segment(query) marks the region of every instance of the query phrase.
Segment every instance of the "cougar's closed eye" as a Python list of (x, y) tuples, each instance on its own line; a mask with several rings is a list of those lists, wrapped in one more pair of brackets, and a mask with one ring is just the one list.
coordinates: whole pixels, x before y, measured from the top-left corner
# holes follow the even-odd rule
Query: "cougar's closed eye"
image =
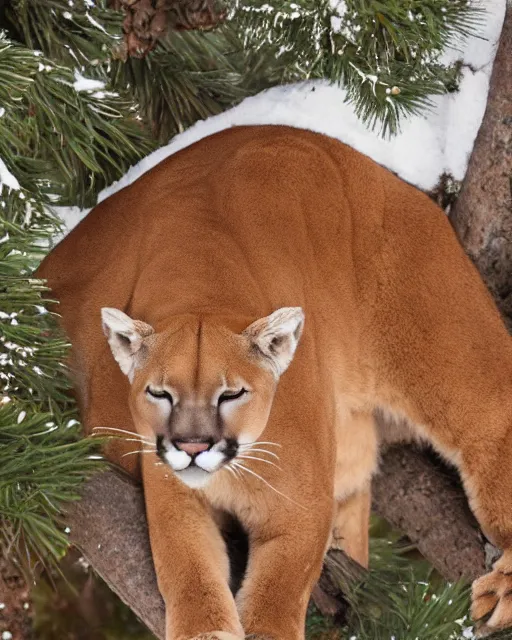
[(243, 388), (238, 391), (226, 391), (221, 394), (218, 399), (218, 403), (219, 405), (225, 402), (236, 400), (244, 395), (249, 392), (244, 388)]
[(172, 395), (168, 391), (164, 390), (160, 390), (154, 389), (149, 386), (147, 386), (145, 391), (147, 395), (158, 400), (165, 400), (169, 401), (171, 405), (174, 403)]

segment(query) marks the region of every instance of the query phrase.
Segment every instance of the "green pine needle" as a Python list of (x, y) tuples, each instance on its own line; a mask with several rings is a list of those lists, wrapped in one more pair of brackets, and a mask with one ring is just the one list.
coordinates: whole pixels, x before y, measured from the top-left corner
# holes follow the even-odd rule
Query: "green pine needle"
[[(68, 540), (59, 514), (64, 503), (77, 499), (80, 485), (99, 466), (97, 458), (97, 443), (80, 438), (76, 413), (70, 394), (70, 382), (63, 364), (70, 346), (58, 329), (55, 315), (47, 310), (48, 303), (43, 297), (46, 291), (43, 283), (30, 277), (30, 273), (50, 235), (56, 232), (57, 227), (51, 215), (42, 213), (36, 202), (29, 224), (23, 226), (7, 220), (7, 215), (0, 219), (0, 356), (0, 552), (19, 564), (30, 575), (38, 563), (51, 564), (57, 562), (67, 549)], [(4, 206), (19, 202), (11, 196), (0, 202)]]
[[(388, 531), (387, 538), (373, 537), (370, 542), (370, 571), (363, 581), (355, 582), (341, 570), (338, 575), (340, 586), (349, 605), (341, 637), (357, 640), (460, 640), (475, 638), (475, 631), (469, 616), (470, 588), (465, 582), (447, 583), (434, 571), (426, 561), (411, 553), (415, 548), (410, 545), (405, 546), (397, 542), (397, 535)], [(320, 632), (337, 628), (314, 616), (308, 622), (309, 638), (321, 637)], [(512, 630), (490, 635), (489, 640), (511, 640)]]
[[(221, 112), (238, 102), (250, 93), (243, 86), (243, 75), (240, 67), (241, 55), (236, 66), (233, 54), (234, 43), (226, 29), (208, 33), (196, 32), (173, 32), (159, 41), (156, 49), (144, 59), (130, 58), (127, 62), (114, 61), (112, 71), (112, 83), (126, 92), (130, 91), (139, 106), (142, 117), (159, 141), (166, 143), (176, 134), (184, 130), (196, 121)], [(235, 45), (240, 49), (241, 45), (239, 41)]]

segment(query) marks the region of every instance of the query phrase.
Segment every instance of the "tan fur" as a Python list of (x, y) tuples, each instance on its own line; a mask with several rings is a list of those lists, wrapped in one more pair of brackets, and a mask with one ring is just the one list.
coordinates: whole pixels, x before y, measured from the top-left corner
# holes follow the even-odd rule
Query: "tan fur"
[(356, 491), (353, 495), (338, 503), (334, 520), (330, 547), (342, 550), (364, 567), (368, 569), (369, 555), (369, 536), (368, 527), (371, 505), (370, 487)]
[[(366, 545), (370, 479), (376, 468), (379, 436), (371, 418), (376, 410), (396, 416), (458, 466), (474, 511), (485, 533), (507, 553), (475, 592), (474, 611), (480, 616), (497, 607), (488, 624), (505, 625), (512, 621), (512, 607), (506, 598), (512, 539), (512, 343), (477, 272), (462, 251), (444, 214), (428, 198), (367, 158), (337, 141), (309, 132), (282, 127), (240, 127), (209, 137), (169, 158), (134, 183), (99, 205), (44, 261), (37, 275), (47, 278), (60, 307), (63, 325), (72, 340), (79, 400), (87, 432), (98, 426), (133, 430), (152, 441), (169, 427), (143, 394), (147, 383), (177, 387), (191, 411), (207, 405), (223, 377), (235, 388), (241, 376), (253, 386), (253, 397), (226, 422), (232, 435), (280, 444), (279, 467), (248, 459), (244, 463), (266, 481), (246, 473), (239, 478), (224, 470), (216, 471), (204, 490), (191, 490), (151, 453), (141, 456), (152, 549), (160, 587), (168, 612), (167, 639), (254, 635), (283, 640), (303, 639), (307, 601), (320, 571), (334, 522), (343, 546), (364, 564), (367, 556), (358, 540)], [(307, 319), (295, 359), (280, 380), (255, 344), (263, 329), (256, 323), (256, 335), (243, 331), (278, 308), (301, 306)], [(141, 337), (132, 387), (114, 360), (100, 326), (100, 308), (116, 308), (153, 327), (156, 333)], [(247, 575), (235, 602), (228, 588), (228, 567), (224, 546), (210, 509), (232, 512), (249, 532), (251, 553)], [(135, 445), (117, 440), (108, 450), (111, 458), (136, 472), (135, 456), (121, 457)], [(186, 429), (197, 428), (194, 417)]]

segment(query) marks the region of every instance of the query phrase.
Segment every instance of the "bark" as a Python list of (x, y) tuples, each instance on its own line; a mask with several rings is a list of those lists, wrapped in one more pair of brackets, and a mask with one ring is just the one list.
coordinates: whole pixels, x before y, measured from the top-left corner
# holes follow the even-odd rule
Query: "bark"
[(126, 603), (157, 637), (164, 639), (164, 605), (157, 587), (146, 524), (142, 490), (129, 479), (112, 470), (95, 476), (85, 485), (81, 500), (71, 504), (66, 515), (71, 530), (70, 541), (81, 550), (86, 559), (118, 596)]
[(481, 575), (486, 569), (484, 542), (477, 523), (468, 506), (466, 498), (455, 473), (445, 469), (425, 453), (412, 447), (394, 446), (384, 454), (381, 466), (384, 471), (373, 480), (373, 509), (399, 530), (405, 532), (411, 541), (416, 544), (419, 550), (446, 579), (454, 581), (464, 577), (471, 580)]
[(488, 102), (483, 122), (478, 134), (460, 196), (450, 216), (451, 221), (464, 248), (477, 267), (512, 329), (512, 6), (508, 3), (502, 34), (492, 74)]

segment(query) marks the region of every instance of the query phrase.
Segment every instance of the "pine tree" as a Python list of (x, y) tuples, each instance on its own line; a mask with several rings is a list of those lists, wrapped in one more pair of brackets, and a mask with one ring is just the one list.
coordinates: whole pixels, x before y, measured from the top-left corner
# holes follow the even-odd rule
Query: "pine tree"
[[(442, 65), (440, 54), (446, 43), (468, 33), (478, 25), (479, 13), (469, 0), (385, 0), (295, 0), (235, 0), (223, 3), (210, 0), (32, 0), (6, 0), (0, 7), (0, 376), (0, 549), (30, 570), (39, 559), (58, 559), (65, 551), (68, 539), (58, 516), (65, 502), (76, 498), (80, 483), (102, 464), (93, 442), (79, 439), (79, 424), (64, 363), (69, 346), (59, 331), (46, 286), (30, 275), (61, 229), (52, 207), (64, 205), (93, 206), (98, 191), (118, 178), (137, 160), (199, 119), (220, 112), (265, 87), (294, 80), (322, 77), (344, 85), (362, 120), (388, 134), (397, 131), (401, 118), (429, 107), (429, 95), (454, 89), (459, 69)], [(414, 602), (423, 602), (424, 594), (414, 594)]]

